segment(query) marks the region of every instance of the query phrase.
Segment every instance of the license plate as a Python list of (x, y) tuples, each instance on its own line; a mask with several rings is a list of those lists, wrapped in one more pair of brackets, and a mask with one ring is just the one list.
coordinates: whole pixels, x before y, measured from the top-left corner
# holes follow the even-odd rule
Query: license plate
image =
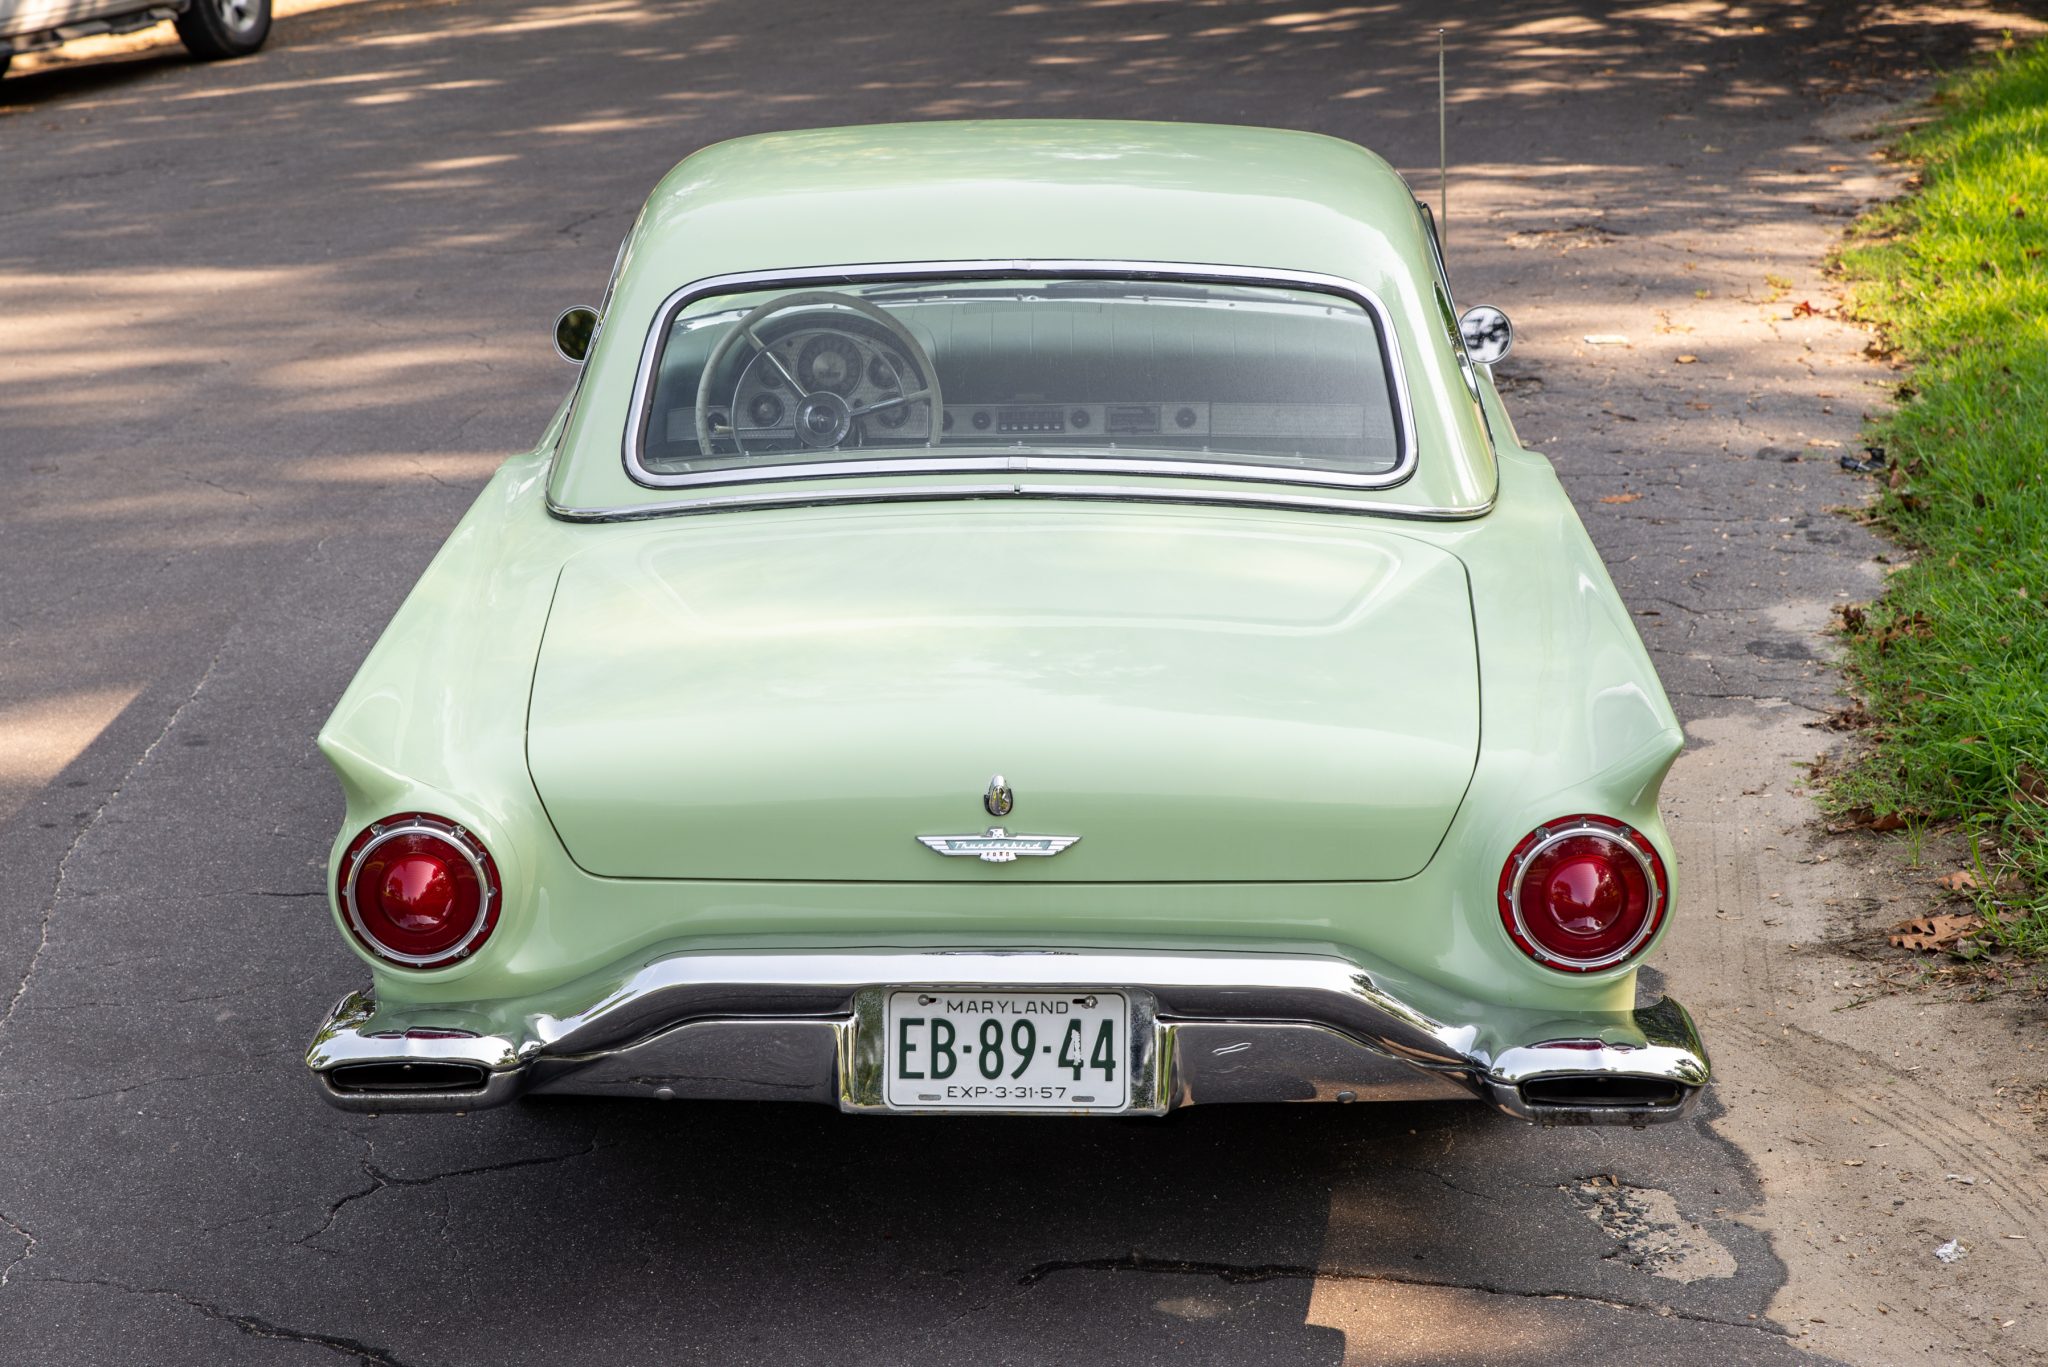
[(1122, 1110), (1129, 1101), (1128, 1001), (1119, 993), (974, 990), (899, 990), (888, 995), (886, 1010), (885, 1096), (892, 1108), (923, 1110)]

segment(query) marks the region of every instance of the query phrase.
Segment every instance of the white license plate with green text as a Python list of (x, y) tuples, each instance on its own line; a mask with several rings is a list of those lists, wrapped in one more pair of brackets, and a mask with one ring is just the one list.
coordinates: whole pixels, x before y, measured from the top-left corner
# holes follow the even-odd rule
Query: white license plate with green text
[(975, 990), (905, 990), (890, 992), (886, 1005), (885, 1097), (891, 1108), (924, 1110), (1120, 1110), (1129, 1102), (1128, 1000), (1120, 993)]

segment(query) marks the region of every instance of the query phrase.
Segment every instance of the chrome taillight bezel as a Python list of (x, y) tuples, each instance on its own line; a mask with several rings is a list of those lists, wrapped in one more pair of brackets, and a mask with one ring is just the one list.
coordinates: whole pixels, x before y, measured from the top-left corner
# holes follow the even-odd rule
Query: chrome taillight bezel
[[(418, 970), (442, 968), (468, 959), (496, 928), (503, 898), (496, 864), (483, 844), (462, 824), (431, 813), (411, 812), (388, 816), (365, 827), (345, 851), (337, 872), (337, 895), (345, 923), (356, 941), (375, 958), (396, 966)], [(355, 888), (362, 866), (384, 845), (407, 835), (428, 835), (450, 846), (467, 862), (477, 881), (480, 894), (476, 914), (460, 938), (447, 948), (428, 955), (411, 954), (384, 943), (369, 929), (357, 901)]]
[[(1541, 966), (1562, 972), (1591, 973), (1614, 968), (1638, 956), (1660, 929), (1669, 907), (1668, 876), (1660, 854), (1645, 834), (1626, 823), (1595, 814), (1578, 814), (1555, 819), (1536, 828), (1518, 843), (1503, 866), (1498, 891), (1499, 909), (1504, 930), (1519, 950)], [(1521, 905), (1521, 883), (1528, 868), (1541, 854), (1568, 839), (1591, 836), (1622, 848), (1641, 869), (1649, 892), (1642, 924), (1624, 945), (1601, 956), (1582, 958), (1565, 955), (1542, 944), (1530, 930)]]

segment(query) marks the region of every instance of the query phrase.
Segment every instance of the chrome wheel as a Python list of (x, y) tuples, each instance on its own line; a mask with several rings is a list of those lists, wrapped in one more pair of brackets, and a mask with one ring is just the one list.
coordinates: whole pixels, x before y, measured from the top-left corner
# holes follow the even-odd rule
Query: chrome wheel
[(258, 0), (204, 0), (213, 6), (223, 28), (234, 35), (241, 36), (251, 33), (263, 24), (267, 16), (267, 7)]
[(217, 60), (245, 56), (261, 48), (268, 36), (272, 20), (272, 0), (189, 0), (186, 8), (174, 21), (181, 40), (194, 56), (204, 60)]

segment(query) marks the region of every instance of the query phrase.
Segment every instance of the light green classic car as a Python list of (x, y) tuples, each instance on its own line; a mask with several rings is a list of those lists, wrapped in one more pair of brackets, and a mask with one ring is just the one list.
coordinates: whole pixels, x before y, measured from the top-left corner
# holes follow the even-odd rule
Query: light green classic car
[(691, 155), (658, 185), (624, 244), (601, 308), (565, 313), (556, 336), (581, 375), (537, 446), (501, 467), (391, 623), (319, 737), (348, 801), (329, 872), (335, 920), (373, 980), (337, 1006), (307, 1056), (325, 1098), (350, 1111), (473, 1110), (530, 1093), (814, 1101), (861, 1113), (1157, 1114), (1194, 1103), (1477, 1098), (1533, 1122), (1644, 1124), (1680, 1116), (1709, 1078), (1705, 1051), (1680, 1005), (1637, 1005), (1637, 968), (1667, 923), (1676, 883), (1656, 795), (1683, 739), (1631, 621), (1546, 460), (1520, 446), (1487, 369), (1509, 340), (1504, 316), (1475, 309), (1461, 330), (1428, 215), (1386, 163), (1348, 142), (1288, 131), (1160, 124), (993, 122), (820, 130), (739, 139)]

